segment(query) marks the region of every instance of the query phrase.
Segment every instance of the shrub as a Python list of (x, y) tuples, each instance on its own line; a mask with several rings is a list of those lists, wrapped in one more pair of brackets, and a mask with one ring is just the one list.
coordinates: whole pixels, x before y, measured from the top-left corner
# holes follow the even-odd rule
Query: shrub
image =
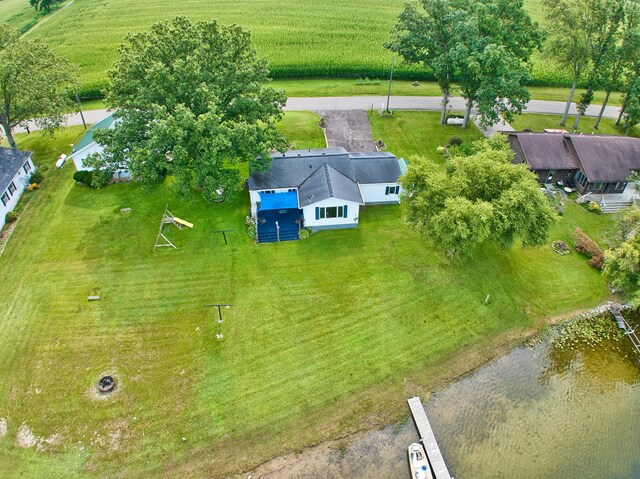
[(256, 218), (255, 218), (249, 214), (246, 218), (247, 233), (250, 238), (255, 238), (257, 233), (257, 229)]
[(73, 176), (73, 178), (76, 182), (85, 184), (86, 185), (91, 186), (93, 177), (93, 175), (92, 171), (80, 170), (76, 172), (75, 172)]
[(15, 222), (18, 218), (18, 216), (15, 212), (11, 211), (5, 215), (5, 222), (8, 223), (6, 224)]
[(454, 146), (458, 146), (462, 145), (463, 141), (463, 140), (461, 137), (457, 136), (451, 136), (449, 140), (449, 145)]
[(576, 228), (572, 235), (575, 241), (575, 246), (576, 251), (590, 258), (588, 264), (593, 267), (600, 270), (603, 268), (604, 262), (604, 253), (597, 244), (597, 243), (587, 236), (580, 228)]
[(310, 233), (309, 229), (305, 228), (299, 231), (299, 239), (302, 240), (309, 238), (310, 234)]
[(587, 210), (591, 212), (593, 212), (599, 214), (603, 211), (602, 210), (599, 204), (593, 201), (589, 201), (587, 205)]
[(43, 182), (44, 177), (43, 173), (41, 171), (37, 170), (30, 176), (29, 183), (31, 184), (35, 183), (39, 184)]

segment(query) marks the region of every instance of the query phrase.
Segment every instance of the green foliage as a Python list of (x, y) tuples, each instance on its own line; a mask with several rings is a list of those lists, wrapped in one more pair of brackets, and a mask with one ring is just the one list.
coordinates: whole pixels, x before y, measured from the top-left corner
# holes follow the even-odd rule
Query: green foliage
[(247, 233), (247, 235), (251, 238), (255, 238), (257, 234), (257, 223), (256, 218), (248, 214), (246, 217), (245, 222)]
[(15, 222), (18, 218), (18, 214), (13, 211), (9, 211), (11, 212), (6, 213), (5, 218), (5, 223), (9, 224)]
[(73, 178), (76, 182), (86, 184), (84, 185), (91, 186), (92, 181), (93, 173), (92, 171), (83, 170), (79, 170), (74, 173)]
[(613, 287), (627, 293), (635, 304), (640, 304), (640, 237), (637, 232), (640, 227), (640, 208), (635, 206), (623, 212), (617, 218), (615, 242), (610, 250), (604, 252), (604, 275)]
[(18, 31), (5, 24), (0, 24), (0, 96), (3, 106), (0, 110), (0, 123), (12, 148), (16, 147), (12, 135), (13, 128), (31, 118), (37, 118), (36, 123), (41, 129), (50, 132), (59, 127), (63, 120), (63, 114), (74, 109), (70, 96), (72, 86), (76, 81), (76, 67), (65, 59), (55, 54), (51, 48), (40, 39), (28, 40), (20, 37)]
[(412, 159), (402, 183), (404, 188), (408, 222), (424, 234), (433, 237), (449, 256), (469, 257), (486, 240), (506, 249), (510, 247), (519, 239), (524, 246), (538, 246), (544, 244), (551, 226), (557, 216), (539, 189), (535, 177), (525, 166), (511, 164), (512, 154), (503, 136), (490, 141), (473, 142), (475, 153), (468, 157), (459, 156), (450, 161), (445, 171), (422, 158)]
[(283, 92), (265, 86), (269, 80), (266, 60), (258, 58), (251, 44), (250, 35), (237, 26), (223, 26), (213, 21), (193, 24), (181, 16), (169, 21), (159, 22), (148, 32), (129, 35), (119, 51), (121, 56), (110, 73), (111, 83), (107, 91), (106, 104), (117, 111), (115, 115), (119, 120), (115, 128), (96, 132), (95, 139), (105, 147), (102, 156), (90, 165), (97, 170), (115, 170), (126, 166), (134, 177), (148, 187), (161, 181), (168, 175), (174, 176), (173, 188), (179, 195), (187, 196), (192, 188), (197, 188), (208, 202), (227, 201), (240, 191), (238, 163), (249, 163), (250, 170), (265, 171), (270, 165), (269, 151), (284, 148), (287, 142), (275, 126), (281, 118), (285, 97)]
[(29, 183), (32, 184), (34, 183), (41, 184), (44, 178), (44, 175), (40, 169), (39, 169), (34, 172), (31, 175), (29, 179)]
[(308, 228), (304, 228), (300, 230), (299, 235), (299, 239), (301, 240), (308, 239), (310, 235), (310, 232)]
[(557, 333), (552, 339), (551, 343), (556, 347), (563, 349), (574, 349), (583, 344), (593, 347), (605, 340), (612, 340), (617, 341), (624, 338), (624, 333), (617, 327), (612, 319), (610, 314), (602, 314), (595, 317), (587, 318), (577, 317), (563, 323), (557, 327)]
[(422, 0), (420, 11), (415, 5), (407, 4), (386, 47), (398, 53), (408, 62), (429, 66), (443, 93), (441, 123), (444, 123), (449, 93), (453, 82), (458, 83), (463, 97), (467, 99), (467, 112), (463, 126), (466, 126), (471, 109), (475, 106), (484, 125), (493, 125), (501, 120), (501, 115), (509, 119), (516, 113), (520, 113), (530, 97), (525, 85), (530, 79), (526, 63), (534, 50), (541, 48), (541, 35), (537, 26), (525, 12), (522, 1), (490, 0)]
[(29, 0), (30, 5), (34, 7), (36, 10), (41, 11), (50, 12), (51, 8), (60, 4), (65, 0)]
[(602, 214), (602, 210), (601, 205), (594, 201), (589, 201), (586, 206), (587, 210), (594, 213), (598, 214)]

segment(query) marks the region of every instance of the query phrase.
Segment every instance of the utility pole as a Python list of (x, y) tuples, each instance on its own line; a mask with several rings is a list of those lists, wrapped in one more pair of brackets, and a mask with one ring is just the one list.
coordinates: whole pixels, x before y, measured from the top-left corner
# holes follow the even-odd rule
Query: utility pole
[(80, 114), (85, 131), (87, 128), (84, 116), (83, 115), (81, 104), (78, 94), (77, 89), (77, 88), (74, 84), (74, 91), (76, 102), (78, 105), (78, 110)]
[(391, 68), (390, 77), (388, 88), (387, 102), (386, 107), (386, 112), (390, 112), (389, 107), (391, 88), (393, 78), (395, 63), (395, 56), (393, 56), (392, 59), (392, 64)]

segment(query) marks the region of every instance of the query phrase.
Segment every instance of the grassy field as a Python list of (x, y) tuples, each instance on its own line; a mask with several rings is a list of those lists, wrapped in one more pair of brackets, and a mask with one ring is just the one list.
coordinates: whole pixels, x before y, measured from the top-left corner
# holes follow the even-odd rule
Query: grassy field
[[(603, 302), (609, 294), (600, 275), (575, 253), (560, 257), (547, 248), (504, 251), (482, 248), (471, 263), (452, 263), (437, 253), (431, 243), (405, 227), (400, 206), (367, 207), (361, 212), (359, 229), (321, 232), (304, 241), (256, 246), (244, 233), (244, 219), (249, 205), (246, 193), (231, 205), (207, 205), (196, 196), (188, 200), (177, 199), (162, 185), (146, 193), (135, 184), (121, 184), (94, 190), (73, 184), (71, 163), (60, 170), (48, 169), (43, 187), (33, 197), (0, 262), (0, 418), (6, 418), (9, 432), (0, 439), (0, 469), (5, 477), (223, 477), (234, 471), (247, 470), (268, 458), (361, 429), (389, 423), (406, 416), (405, 396), (418, 393), (426, 396), (438, 383), (480, 363), (527, 330), (543, 327), (547, 318)], [(372, 119), (375, 133), (402, 155), (429, 154), (437, 144), (433, 113), (404, 112), (391, 119)], [(576, 224), (596, 237), (612, 220), (569, 205), (563, 220), (554, 227), (550, 240), (566, 239)], [(38, 164), (51, 164), (82, 130), (73, 127), (53, 141), (39, 135), (19, 136), (20, 147), (35, 149)], [(196, 224), (193, 230), (167, 230), (180, 249), (152, 252), (160, 218), (167, 202), (173, 213)], [(297, 147), (317, 146), (316, 116), (308, 115), (283, 126)], [(95, 396), (95, 382), (104, 373), (113, 373), (120, 383), (108, 400)], [(215, 313), (205, 304), (226, 301), (234, 306), (224, 311), (223, 340), (215, 340)], [(212, 231), (233, 228), (228, 247)], [(15, 443), (19, 431), (36, 445), (24, 448)], [(99, 293), (103, 300), (88, 303), (86, 296)], [(493, 301), (485, 307), (485, 294), (490, 293)]]
[[(48, 18), (26, 35), (43, 37), (59, 52), (82, 67), (81, 93), (96, 92), (104, 85), (105, 73), (116, 58), (117, 47), (128, 33), (147, 29), (154, 22), (183, 14), (194, 20), (216, 19), (223, 23), (237, 23), (251, 31), (258, 51), (269, 59), (273, 75), (279, 78), (343, 76), (385, 78), (388, 74), (392, 55), (382, 47), (406, 0), (371, 0), (359, 2), (344, 2), (329, 0), (319, 4), (310, 0), (290, 0), (266, 1), (188, 0), (184, 2), (172, 2), (168, 0), (144, 0), (133, 3), (126, 0), (95, 1), (91, 0), (76, 0), (72, 5)], [(34, 15), (26, 0), (1, 0), (0, 5), (0, 19), (20, 28)], [(563, 80), (563, 74), (548, 65), (546, 60), (537, 57), (533, 78), (551, 85)], [(397, 77), (422, 74), (413, 67), (400, 63), (397, 67)], [(534, 16), (539, 15), (540, 9), (537, 0), (528, 0), (527, 6)]]
[[(530, 129), (534, 131), (543, 131), (544, 129), (563, 128), (568, 131), (572, 131), (572, 127), (575, 116), (569, 116), (565, 127), (558, 126), (562, 115), (528, 114), (523, 114), (517, 116), (510, 124), (517, 130)], [(614, 119), (603, 118), (597, 130), (593, 128), (596, 118), (592, 117), (583, 117), (579, 124), (578, 133), (593, 134), (625, 135), (624, 129), (616, 126)], [(629, 136), (640, 137), (640, 125), (630, 129)]]

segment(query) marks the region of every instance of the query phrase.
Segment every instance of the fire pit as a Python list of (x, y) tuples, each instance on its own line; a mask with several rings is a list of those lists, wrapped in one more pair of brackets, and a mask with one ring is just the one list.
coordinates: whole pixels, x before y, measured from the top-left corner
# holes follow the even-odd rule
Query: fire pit
[(99, 380), (98, 385), (99, 391), (102, 393), (108, 393), (112, 391), (115, 387), (115, 379), (111, 376), (104, 376)]

